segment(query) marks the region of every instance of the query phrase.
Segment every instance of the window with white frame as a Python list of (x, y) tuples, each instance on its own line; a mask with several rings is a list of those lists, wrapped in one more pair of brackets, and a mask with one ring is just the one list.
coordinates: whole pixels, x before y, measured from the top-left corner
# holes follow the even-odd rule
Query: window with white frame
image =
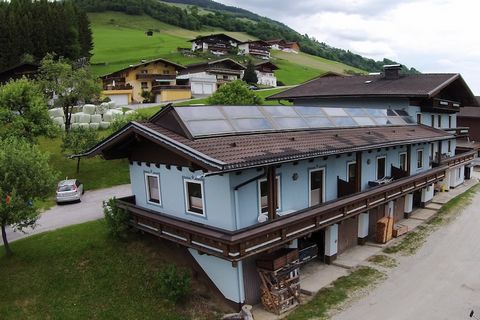
[(418, 169), (423, 168), (423, 149), (418, 149), (417, 152), (417, 167)]
[(318, 205), (324, 202), (325, 182), (325, 173), (324, 175), (325, 170), (322, 168), (318, 169), (310, 170), (309, 183), (309, 200), (310, 206)]
[(403, 153), (399, 153), (399, 168), (402, 170), (407, 171), (407, 153), (405, 152), (401, 152)]
[(149, 203), (161, 205), (160, 179), (158, 174), (145, 173), (146, 194), (147, 198), (147, 202)]
[(386, 157), (384, 156), (382, 157), (378, 157), (377, 160), (376, 172), (377, 180), (379, 179), (383, 179), (386, 175)]
[(205, 206), (204, 197), (203, 182), (196, 180), (184, 179), (185, 200), (186, 210), (188, 213), (205, 216)]
[(461, 177), (461, 167), (457, 168), (457, 179), (458, 181)]
[[(263, 179), (259, 180), (259, 195), (260, 213), (264, 213), (268, 212), (268, 184), (267, 179)], [(276, 182), (277, 188), (276, 192), (277, 192), (276, 196), (277, 202), (277, 210), (279, 210), (281, 201), (280, 196), (280, 177), (276, 175)]]

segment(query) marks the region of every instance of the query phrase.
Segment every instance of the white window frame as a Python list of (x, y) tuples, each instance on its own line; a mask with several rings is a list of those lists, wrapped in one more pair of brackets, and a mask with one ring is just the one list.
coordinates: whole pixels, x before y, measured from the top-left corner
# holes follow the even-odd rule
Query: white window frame
[(461, 179), (461, 171), (462, 167), (458, 167), (457, 170), (456, 179), (457, 181)]
[[(203, 181), (199, 180), (189, 179), (184, 179), (184, 191), (185, 207), (185, 211), (190, 214), (202, 217), (206, 217), (205, 196), (204, 190)], [(189, 200), (188, 187), (188, 183), (192, 183), (199, 184), (201, 188), (202, 203), (202, 207), (203, 213), (194, 212), (189, 210)]]
[[(424, 166), (424, 158), (423, 160), (424, 153), (424, 149), (422, 148), (416, 150), (417, 154), (417, 164), (416, 162), (417, 169), (422, 169)], [(418, 164), (419, 158), (421, 158), (421, 162), (422, 166), (419, 167)], [(422, 157), (419, 157), (418, 155), (420, 151), (422, 153)]]
[(350, 182), (349, 179), (349, 166), (352, 164), (356, 164), (356, 161), (348, 161), (346, 165), (346, 181), (349, 182)]
[(402, 164), (401, 161), (401, 156), (404, 155), (405, 155), (405, 168), (401, 170), (405, 170), (406, 171), (408, 167), (408, 157), (407, 152), (400, 152), (399, 155), (399, 168), (401, 169)]
[[(313, 172), (322, 171), (323, 171), (322, 177), (323, 175), (322, 188), (322, 198), (323, 202), (321, 203), (325, 203), (326, 202), (326, 198), (325, 196), (326, 192), (325, 188), (326, 182), (326, 172), (325, 167), (321, 167), (321, 168), (310, 169), (308, 172), (308, 194), (309, 206), (312, 206), (311, 191), (311, 187), (312, 183), (311, 179), (311, 175)], [(347, 169), (348, 171), (348, 166)]]
[[(376, 180), (381, 179), (382, 179), (387, 176), (387, 165), (386, 156), (380, 156), (376, 157), (376, 163), (375, 170)], [(378, 177), (378, 160), (382, 158), (385, 159), (384, 172), (384, 176), (381, 178)]]
[[(280, 175), (276, 175), (277, 189), (277, 207), (276, 212), (281, 212), (281, 186), (281, 182)], [(263, 179), (259, 179), (257, 184), (258, 190), (258, 211), (259, 215), (267, 213), (261, 211), (262, 207), (261, 202), (261, 184), (262, 182), (266, 182), (268, 180), (265, 178), (261, 178)]]
[[(151, 173), (145, 172), (144, 176), (146, 192), (146, 199), (148, 204), (156, 205), (161, 206), (162, 204), (162, 200), (160, 184), (160, 175), (155, 173)], [(150, 190), (148, 182), (148, 177), (153, 177), (157, 178), (157, 182), (158, 188), (159, 201), (158, 203), (156, 202), (150, 201), (151, 197)]]

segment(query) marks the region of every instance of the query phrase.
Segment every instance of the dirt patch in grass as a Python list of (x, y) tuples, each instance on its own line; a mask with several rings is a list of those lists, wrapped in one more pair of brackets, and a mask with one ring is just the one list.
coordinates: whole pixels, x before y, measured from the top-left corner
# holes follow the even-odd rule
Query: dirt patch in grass
[(377, 265), (381, 266), (385, 268), (393, 268), (397, 266), (398, 265), (396, 259), (392, 257), (385, 255), (379, 254), (381, 255), (375, 255), (369, 258), (368, 261)]
[(480, 191), (480, 184), (476, 184), (465, 192), (455, 197), (442, 206), (434, 218), (427, 222), (427, 223), (416, 228), (416, 230), (409, 233), (397, 244), (386, 248), (382, 251), (386, 253), (400, 253), (404, 255), (413, 255), (421, 247), (431, 233), (438, 229), (441, 226), (449, 223), (459, 216), (465, 207), (469, 205), (477, 192)]
[(305, 304), (300, 306), (288, 316), (288, 320), (319, 319), (327, 319), (332, 310), (340, 307), (350, 299), (356, 296), (361, 292), (372, 287), (376, 284), (385, 279), (385, 274), (371, 267), (359, 267), (351, 272), (350, 274), (339, 278), (332, 283), (332, 285), (321, 290), (316, 294), (314, 298)]

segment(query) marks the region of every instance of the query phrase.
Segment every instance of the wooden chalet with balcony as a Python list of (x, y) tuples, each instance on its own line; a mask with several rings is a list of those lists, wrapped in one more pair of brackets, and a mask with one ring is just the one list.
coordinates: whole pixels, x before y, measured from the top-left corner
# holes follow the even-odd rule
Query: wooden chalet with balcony
[(134, 102), (136, 103), (144, 101), (143, 92), (147, 92), (153, 94), (156, 102), (171, 101), (191, 98), (190, 87), (187, 85), (177, 85), (177, 75), (179, 71), (185, 69), (185, 67), (167, 60), (159, 58), (151, 61), (143, 62), (139, 64), (130, 66), (103, 76), (101, 77), (103, 84), (103, 95), (108, 97), (119, 105), (127, 105)]
[(224, 55), (228, 53), (236, 52), (241, 41), (238, 40), (226, 34), (221, 33), (217, 34), (213, 34), (205, 36), (200, 36), (194, 39), (189, 40), (192, 44), (191, 50), (195, 52), (209, 52), (215, 55), (219, 56)]
[[(430, 201), (437, 189), (454, 187), (464, 180), (464, 167), (474, 159), (475, 151), (455, 152), (456, 135), (443, 129), (443, 122), (448, 123), (448, 115), (455, 115), (456, 110), (435, 110), (435, 116), (441, 114), (441, 126), (427, 124), (430, 114), (422, 111), (423, 102), (439, 97), (464, 105), (471, 102), (473, 95), (459, 75), (416, 75), (389, 80), (379, 76), (337, 77), (320, 78), (275, 95), (270, 99), (286, 99), (294, 101), (294, 106), (213, 106), (165, 107), (146, 122), (131, 122), (80, 156), (102, 155), (106, 159), (129, 158), (132, 189), (132, 195), (117, 200), (120, 207), (128, 211), (131, 225), (150, 234), (179, 244), (192, 255), (225, 298), (239, 304), (259, 302), (264, 292), (257, 268), (264, 269), (267, 257), (294, 251), (287, 258), (298, 276), (298, 267), (313, 258), (320, 263), (329, 263), (352, 246), (376, 240), (377, 222), (387, 217), (396, 223), (409, 216), (413, 209)], [(435, 151), (443, 155), (435, 164)], [(456, 86), (456, 90), (449, 91), (450, 84)], [(422, 115), (418, 124), (417, 113)], [(452, 118), (452, 129), (456, 119)]]
[(239, 51), (238, 54), (243, 55), (250, 55), (256, 58), (265, 60), (269, 60), (270, 58), (270, 46), (267, 42), (260, 40), (255, 40), (253, 41), (249, 41), (241, 43), (238, 46)]
[(189, 81), (191, 87), (192, 95), (197, 97), (200, 96), (207, 96), (213, 93), (222, 85), (229, 82), (241, 79), (245, 68), (244, 66), (229, 58), (226, 58), (218, 60), (187, 65), (185, 69), (180, 72), (178, 79), (187, 80)]

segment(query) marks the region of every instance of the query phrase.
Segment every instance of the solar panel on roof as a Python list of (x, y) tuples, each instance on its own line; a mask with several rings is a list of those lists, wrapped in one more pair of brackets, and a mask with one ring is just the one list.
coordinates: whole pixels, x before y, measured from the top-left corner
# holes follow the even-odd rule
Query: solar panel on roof
[(416, 123), (404, 110), (397, 110), (373, 108), (349, 108), (305, 106), (187, 106), (185, 107), (175, 107), (176, 112), (194, 137), (255, 132), (263, 132), (287, 130), (297, 130), (340, 127), (380, 126), (389, 125), (406, 125)]

